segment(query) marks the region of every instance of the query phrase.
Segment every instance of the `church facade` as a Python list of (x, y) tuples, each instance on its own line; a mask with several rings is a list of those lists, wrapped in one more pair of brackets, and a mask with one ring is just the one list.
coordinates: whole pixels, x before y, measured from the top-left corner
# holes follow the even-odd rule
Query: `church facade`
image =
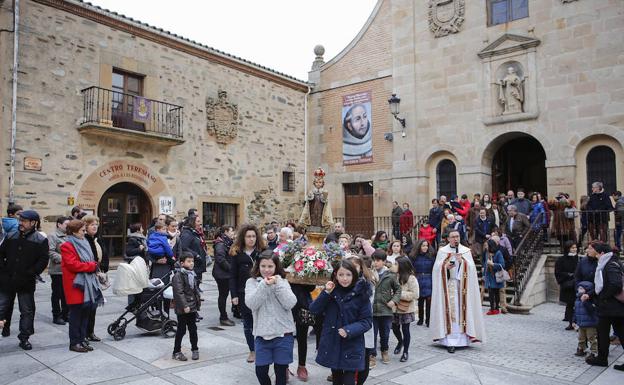
[[(624, 187), (624, 81), (624, 2), (605, 0), (427, 0), (379, 0), (361, 31), (340, 54), (326, 62), (322, 45), (315, 48), (316, 58), (308, 77), (313, 86), (310, 98), (308, 146), (317, 150), (309, 152), (309, 169), (319, 166), (324, 167), (335, 216), (351, 218), (390, 215), (393, 200), (410, 203), (415, 214), (427, 214), (431, 199), (440, 195), (498, 193), (519, 188), (552, 196), (563, 191), (576, 199), (588, 193), (591, 182), (602, 181), (608, 193)], [(393, 95), (400, 100), (398, 112), (388, 104)]]

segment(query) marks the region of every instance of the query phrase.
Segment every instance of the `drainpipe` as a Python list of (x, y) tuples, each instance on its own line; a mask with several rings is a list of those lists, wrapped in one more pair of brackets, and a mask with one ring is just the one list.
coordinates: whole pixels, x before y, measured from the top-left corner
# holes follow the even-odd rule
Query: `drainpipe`
[(304, 104), (304, 163), (304, 197), (308, 192), (308, 158), (307, 160), (308, 152), (308, 142), (307, 144), (308, 136), (307, 132), (308, 130), (308, 98), (312, 89), (309, 84), (307, 87), (309, 89), (305, 95)]
[(17, 95), (18, 73), (18, 62), (19, 44), (18, 40), (19, 32), (19, 0), (14, 0), (14, 31), (13, 54), (12, 90), (11, 132), (10, 157), (10, 167), (9, 190), (9, 204), (15, 203), (14, 193), (15, 177), (15, 163), (16, 155), (15, 150), (16, 144), (17, 124), (16, 120), (17, 110)]

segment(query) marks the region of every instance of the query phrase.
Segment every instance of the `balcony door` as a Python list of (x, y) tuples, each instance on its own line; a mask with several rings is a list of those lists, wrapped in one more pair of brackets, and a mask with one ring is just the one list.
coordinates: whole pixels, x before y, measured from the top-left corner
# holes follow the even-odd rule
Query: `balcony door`
[(134, 121), (134, 96), (142, 96), (143, 92), (143, 78), (142, 76), (121, 71), (114, 69), (112, 76), (112, 88), (113, 92), (112, 99), (112, 114), (113, 126), (115, 127), (140, 131), (145, 131), (145, 127), (144, 123)]

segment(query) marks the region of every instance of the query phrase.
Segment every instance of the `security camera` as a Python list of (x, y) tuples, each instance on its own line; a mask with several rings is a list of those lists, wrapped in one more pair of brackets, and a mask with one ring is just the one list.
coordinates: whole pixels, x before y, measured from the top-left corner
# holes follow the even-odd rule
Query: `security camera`
[(387, 133), (385, 134), (384, 135), (384, 139), (387, 141), (392, 142), (394, 138), (392, 133)]
[(403, 139), (404, 138), (406, 137), (406, 133), (404, 132), (403, 131), (401, 135)]

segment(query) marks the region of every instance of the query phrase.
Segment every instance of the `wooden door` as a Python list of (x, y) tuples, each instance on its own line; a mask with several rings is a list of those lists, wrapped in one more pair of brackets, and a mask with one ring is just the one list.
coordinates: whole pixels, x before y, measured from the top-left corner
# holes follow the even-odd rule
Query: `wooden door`
[(127, 224), (126, 221), (126, 209), (127, 194), (111, 192), (106, 192), (100, 201), (98, 212), (100, 220), (100, 234), (110, 256), (115, 256), (122, 255), (125, 240)]
[(352, 235), (358, 234), (362, 234), (366, 237), (371, 237), (374, 232), (373, 201), (373, 189), (372, 182), (365, 182), (363, 183), (344, 184), (345, 198), (345, 222), (344, 224), (346, 232)]

